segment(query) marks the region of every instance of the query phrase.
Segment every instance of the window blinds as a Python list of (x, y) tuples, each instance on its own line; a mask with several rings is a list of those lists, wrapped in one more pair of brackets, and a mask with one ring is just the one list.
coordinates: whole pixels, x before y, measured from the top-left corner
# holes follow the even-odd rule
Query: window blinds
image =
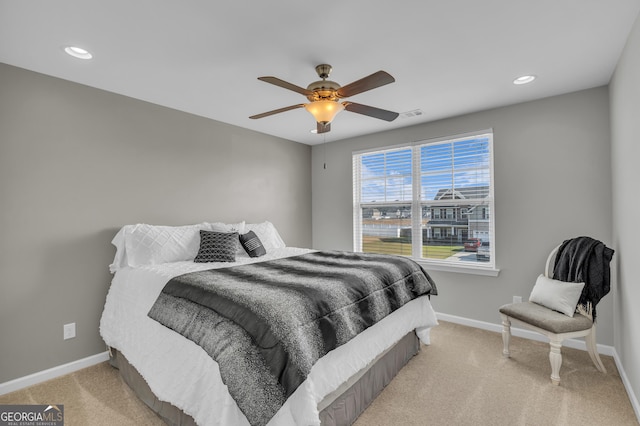
[[(373, 151), (354, 153), (353, 158), (354, 226), (354, 250), (359, 251), (397, 254), (443, 262), (469, 262), (483, 266), (494, 266), (494, 257), (490, 253), (486, 258), (484, 253), (493, 251), (493, 227), (492, 132), (486, 132), (430, 141), (421, 141), (405, 146), (397, 146)], [(478, 255), (478, 246), (483, 246)]]

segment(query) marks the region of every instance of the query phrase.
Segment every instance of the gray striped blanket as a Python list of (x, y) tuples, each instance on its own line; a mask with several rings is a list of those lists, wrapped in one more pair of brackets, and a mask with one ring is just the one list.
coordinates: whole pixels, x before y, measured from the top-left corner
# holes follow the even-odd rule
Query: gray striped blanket
[(386, 255), (345, 252), (325, 251), (240, 266), (189, 273), (171, 279), (166, 285), (148, 315), (201, 346), (219, 365), (222, 378), (238, 405), (252, 425), (265, 425), (286, 400), (305, 379), (316, 361), (331, 350), (347, 342), (359, 333), (416, 297), (437, 294), (435, 283), (419, 265), (408, 258)]

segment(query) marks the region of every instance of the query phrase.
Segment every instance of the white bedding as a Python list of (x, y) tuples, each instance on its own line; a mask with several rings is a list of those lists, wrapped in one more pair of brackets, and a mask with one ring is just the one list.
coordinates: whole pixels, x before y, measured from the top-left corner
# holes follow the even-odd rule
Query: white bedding
[[(107, 345), (119, 350), (140, 373), (156, 396), (161, 400), (169, 402), (194, 418), (199, 425), (245, 425), (249, 424), (222, 382), (217, 363), (198, 345), (148, 317), (147, 313), (168, 280), (183, 273), (262, 261), (307, 253), (312, 250), (288, 247), (273, 250), (259, 259), (239, 255), (235, 263), (195, 263), (190, 261), (122, 268), (114, 276), (107, 298), (100, 324), (100, 333)], [(317, 403), (351, 376), (372, 362), (376, 356), (395, 344), (405, 334), (416, 328), (422, 342), (429, 344), (429, 329), (437, 324), (436, 316), (427, 297), (421, 297), (410, 302), (344, 345), (330, 352), (316, 363), (305, 382), (296, 390), (272, 419), (268, 425), (320, 425)]]

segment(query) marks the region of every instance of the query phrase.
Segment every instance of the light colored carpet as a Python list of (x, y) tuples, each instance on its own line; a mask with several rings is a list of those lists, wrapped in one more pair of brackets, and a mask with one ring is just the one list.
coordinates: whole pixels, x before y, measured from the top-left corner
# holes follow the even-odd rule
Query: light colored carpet
[(559, 386), (552, 385), (550, 379), (549, 344), (513, 337), (510, 344), (511, 359), (502, 358), (502, 334), (444, 322), (432, 330), (432, 345), (421, 347), (421, 352), (411, 360), (356, 422), (355, 426), (402, 425), (502, 425), (506, 426), (525, 425), (639, 425), (612, 356), (600, 356), (607, 371), (605, 375), (596, 369), (586, 351), (563, 348), (563, 363), (560, 372), (561, 382)]
[[(592, 364), (587, 352), (564, 348), (560, 387), (552, 386), (549, 377), (548, 344), (513, 337), (511, 344), (512, 358), (502, 358), (501, 334), (444, 322), (432, 330), (432, 345), (422, 347), (420, 351), (360, 417), (355, 426), (456, 425), (489, 425), (493, 426), (538, 425), (639, 425), (612, 358), (602, 357), (608, 374), (599, 373)], [(136, 397), (107, 362), (1, 397), (0, 404), (64, 404), (65, 425), (163, 425), (162, 421)]]
[(115, 369), (107, 361), (97, 365), (12, 393), (0, 396), (0, 404), (39, 404), (64, 405), (64, 426), (70, 426), (133, 426), (152, 425), (165, 426), (164, 422), (140, 400), (126, 384)]

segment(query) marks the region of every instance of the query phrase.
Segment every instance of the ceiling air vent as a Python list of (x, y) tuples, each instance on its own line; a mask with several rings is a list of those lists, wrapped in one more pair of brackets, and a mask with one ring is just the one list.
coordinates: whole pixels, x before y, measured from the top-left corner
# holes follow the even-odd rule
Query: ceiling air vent
[(411, 118), (423, 115), (423, 111), (419, 109), (415, 109), (415, 110), (404, 112), (400, 114), (400, 117), (403, 118)]

